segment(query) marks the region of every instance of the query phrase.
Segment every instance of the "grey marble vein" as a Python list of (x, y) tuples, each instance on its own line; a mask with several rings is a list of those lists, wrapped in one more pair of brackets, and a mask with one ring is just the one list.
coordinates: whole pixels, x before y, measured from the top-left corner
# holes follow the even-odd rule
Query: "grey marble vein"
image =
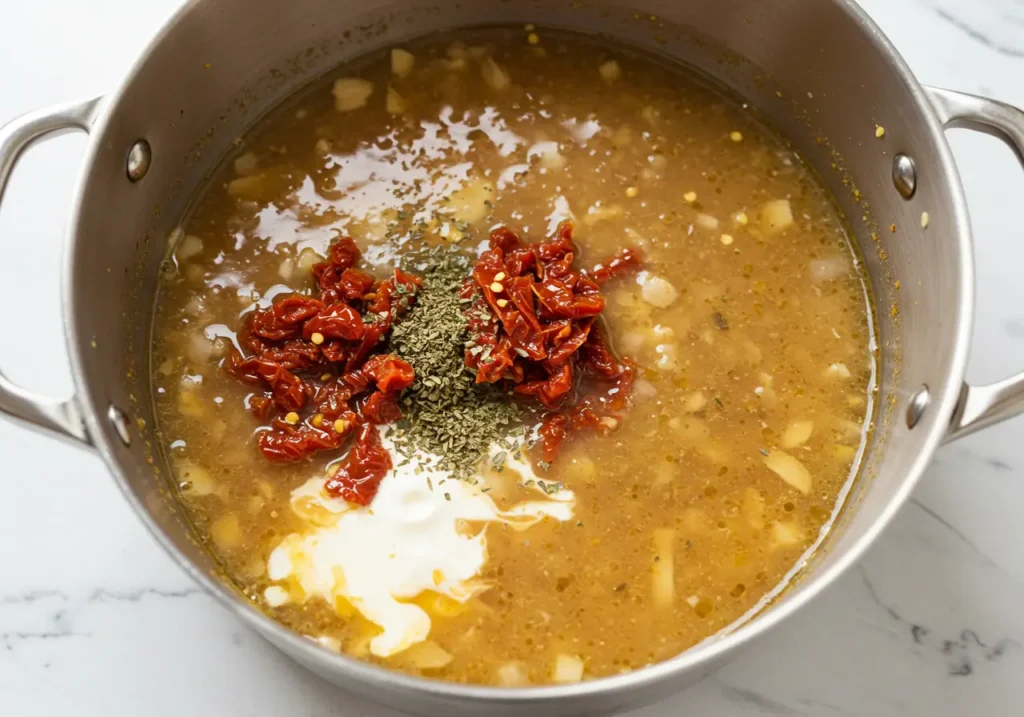
[(944, 528), (975, 553), (988, 565), (995, 565), (995, 562), (973, 541), (946, 519), (938, 513), (926, 505), (919, 498), (911, 498), (909, 503), (923, 512)]
[(771, 699), (752, 690), (735, 686), (721, 684), (721, 694), (731, 701), (744, 703), (756, 707), (761, 714), (782, 715), (803, 715), (808, 714)]
[(933, 12), (940, 18), (963, 33), (970, 38), (997, 53), (1008, 57), (1017, 58), (1024, 58), (1024, 49), (997, 42), (984, 32), (940, 7), (932, 7)]
[(892, 619), (906, 628), (914, 644), (942, 657), (948, 675), (952, 677), (966, 677), (975, 673), (979, 664), (979, 659), (983, 662), (997, 662), (1011, 650), (1020, 651), (1021, 643), (1013, 637), (1004, 637), (993, 641), (983, 640), (975, 630), (963, 627), (954, 638), (942, 638), (934, 634), (933, 630), (908, 619), (880, 597), (875, 586), (863, 566), (857, 566), (857, 570), (861, 576), (862, 582), (871, 600)]
[(0, 632), (0, 643), (6, 651), (11, 652), (17, 642), (44, 641), (49, 641), (72, 637), (78, 638), (89, 637), (91, 633), (75, 631), (72, 627), (71, 622), (65, 610), (60, 610), (52, 614), (48, 622), (52, 625), (49, 629), (41, 630), (12, 630)]

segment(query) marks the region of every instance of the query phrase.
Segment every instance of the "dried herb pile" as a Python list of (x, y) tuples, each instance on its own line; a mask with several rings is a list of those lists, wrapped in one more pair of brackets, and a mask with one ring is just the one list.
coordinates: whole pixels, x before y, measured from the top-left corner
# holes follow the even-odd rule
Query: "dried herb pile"
[(469, 303), (458, 297), (471, 269), (470, 258), (444, 246), (428, 252), (414, 268), (424, 283), (417, 296), (415, 309), (392, 329), (390, 340), (392, 350), (413, 366), (416, 379), (402, 396), (403, 415), (392, 436), (398, 450), (406, 455), (417, 449), (440, 456), (439, 468), (452, 471), (460, 478), (467, 477), (493, 443), (507, 436), (520, 425), (519, 409), (498, 386), (475, 383), (475, 373), (465, 365), (464, 354), (469, 337), (465, 312)]

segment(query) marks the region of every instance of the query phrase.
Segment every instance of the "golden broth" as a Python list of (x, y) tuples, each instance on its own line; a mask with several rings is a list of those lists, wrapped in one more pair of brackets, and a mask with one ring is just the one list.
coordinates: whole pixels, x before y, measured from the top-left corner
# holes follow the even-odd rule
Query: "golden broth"
[[(738, 619), (776, 588), (827, 525), (854, 464), (870, 409), (873, 368), (868, 303), (840, 217), (808, 168), (745, 107), (689, 73), (624, 49), (555, 31), (504, 28), (410, 43), (407, 55), (378, 54), (345, 68), (263, 119), (203, 191), (177, 235), (157, 305), (153, 373), (159, 429), (197, 531), (243, 590), (263, 602), (268, 556), (285, 535), (307, 528), (289, 504), (289, 493), (344, 452), (334, 451), (294, 465), (269, 465), (253, 445), (254, 419), (244, 407), (249, 387), (227, 375), (219, 365), (245, 310), (279, 292), (313, 290), (310, 268), (338, 232), (353, 236), (378, 274), (413, 243), (459, 243), (473, 252), (494, 225), (512, 226), (528, 241), (542, 240), (560, 219), (575, 217), (580, 266), (589, 266), (627, 245), (642, 249), (645, 274), (607, 283), (604, 322), (612, 346), (639, 365), (632, 407), (616, 432), (575, 436), (546, 474), (575, 493), (572, 521), (545, 520), (523, 532), (491, 524), (486, 533), (485, 591), (463, 604), (427, 590), (415, 600), (431, 615), (430, 647), (381, 658), (367, 654), (367, 638), (379, 631), (349, 603), (309, 599), (267, 609), (275, 618), (324, 644), (399, 669), (463, 683), (537, 684), (578, 679), (609, 675), (670, 658)], [(450, 221), (431, 222), (422, 239), (410, 238), (412, 213), (452, 208)], [(491, 473), (497, 503), (523, 499), (524, 487)]]

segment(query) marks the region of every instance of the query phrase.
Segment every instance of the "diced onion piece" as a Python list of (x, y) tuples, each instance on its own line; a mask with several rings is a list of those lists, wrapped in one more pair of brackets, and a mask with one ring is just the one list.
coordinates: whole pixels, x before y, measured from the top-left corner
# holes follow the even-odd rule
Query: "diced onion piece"
[(790, 226), (793, 222), (793, 216), (789, 200), (787, 199), (771, 200), (764, 204), (761, 210), (760, 224), (763, 231), (769, 234), (774, 234), (780, 232)]
[(836, 418), (836, 425), (837, 428), (843, 436), (849, 439), (857, 440), (861, 437), (863, 430), (862, 424), (848, 419), (840, 418)]
[(674, 371), (678, 369), (680, 365), (678, 357), (678, 349), (676, 344), (670, 343), (655, 345), (655, 350), (658, 355), (658, 358), (655, 363), (658, 369), (662, 371)]
[(236, 174), (242, 176), (246, 176), (254, 173), (258, 167), (258, 161), (256, 155), (251, 151), (236, 158), (233, 164)]
[(520, 687), (528, 685), (530, 682), (527, 666), (522, 662), (514, 661), (503, 664), (498, 668), (496, 673), (498, 685), (506, 687)]
[(836, 256), (828, 258), (812, 260), (809, 265), (809, 271), (812, 281), (816, 282), (829, 281), (847, 275), (849, 271), (848, 266), (843, 257)]
[(231, 549), (239, 547), (242, 543), (243, 538), (238, 517), (234, 512), (224, 514), (218, 518), (211, 524), (209, 529), (210, 535), (214, 542), (222, 549)]
[(342, 648), (341, 641), (337, 638), (329, 636), (322, 636), (315, 638), (315, 642), (326, 649), (336, 653), (340, 653)]
[(673, 463), (665, 461), (657, 461), (653, 467), (654, 479), (651, 485), (655, 488), (661, 488), (670, 485), (674, 480), (676, 476), (676, 470)]
[(290, 601), (290, 595), (284, 588), (275, 585), (267, 588), (264, 592), (264, 598), (268, 606), (273, 608), (282, 606)]
[(803, 420), (791, 422), (783, 432), (780, 438), (780, 445), (786, 448), (792, 448), (805, 444), (813, 432), (814, 425), (812, 421)]
[(166, 240), (166, 246), (168, 253), (172, 253), (185, 235), (184, 228), (178, 226), (168, 233)]
[(656, 397), (659, 394), (657, 389), (650, 381), (640, 378), (633, 381), (633, 394), (635, 398), (642, 399), (647, 399)]
[(742, 513), (751, 527), (757, 530), (763, 529), (764, 525), (765, 501), (760, 491), (749, 486), (745, 491), (741, 507)]
[(675, 600), (674, 561), (674, 547), (675, 531), (671, 529), (657, 529), (653, 531), (654, 557), (651, 570), (652, 580), (652, 596), (655, 605), (659, 607), (671, 607)]
[(485, 219), (490, 210), (487, 204), (494, 197), (494, 187), (490, 182), (483, 179), (474, 179), (469, 181), (461, 188), (450, 196), (445, 209), (453, 215), (455, 219), (473, 224)]
[(389, 86), (387, 91), (386, 102), (386, 109), (389, 114), (403, 114), (406, 110), (406, 102), (393, 87)]
[(402, 661), (417, 669), (424, 670), (434, 670), (443, 668), (452, 661), (453, 656), (432, 640), (429, 640), (412, 645), (402, 653)]
[(833, 452), (836, 458), (842, 461), (852, 461), (856, 454), (856, 451), (853, 447), (845, 445), (838, 444), (834, 446)]
[(623, 213), (622, 206), (617, 204), (607, 205), (608, 206), (595, 204), (590, 207), (583, 220), (586, 225), (592, 226), (600, 222), (621, 217)]
[(562, 467), (562, 477), (571, 485), (575, 481), (579, 481), (586, 484), (595, 484), (597, 476), (597, 469), (596, 465), (592, 459), (585, 455), (576, 455), (569, 460), (565, 461)]
[(796, 522), (782, 522), (776, 521), (772, 527), (772, 538), (775, 545), (787, 547), (800, 544), (807, 538), (802, 528)]
[(201, 364), (208, 363), (217, 354), (217, 348), (212, 340), (208, 339), (200, 329), (194, 333), (188, 340), (185, 348), (187, 357), (195, 364)]
[(716, 217), (703, 213), (699, 213), (696, 217), (695, 223), (702, 228), (713, 231), (719, 229), (719, 221)]
[(179, 262), (183, 262), (194, 256), (202, 252), (204, 247), (202, 239), (194, 235), (186, 235), (181, 240), (177, 246), (175, 252), (175, 256)]
[(453, 617), (463, 613), (468, 609), (468, 605), (441, 593), (436, 592), (431, 589), (422, 593), (416, 600), (417, 604), (432, 615), (441, 618)]
[(825, 370), (825, 377), (849, 379), (852, 375), (847, 366), (843, 363), (833, 363)]
[(707, 398), (701, 391), (697, 391), (690, 394), (684, 399), (682, 407), (684, 412), (689, 413), (696, 413), (703, 409), (707, 404)]
[(263, 194), (264, 186), (263, 178), (261, 173), (242, 177), (238, 177), (230, 181), (227, 186), (227, 193), (233, 197), (252, 200), (259, 200)]
[(632, 130), (628, 124), (624, 124), (616, 130), (611, 139), (613, 145), (617, 148), (624, 148), (628, 146), (632, 143)]
[(804, 494), (809, 494), (812, 484), (812, 476), (802, 463), (792, 456), (780, 450), (774, 450), (762, 459), (765, 465), (789, 485)]
[(314, 145), (314, 151), (321, 156), (326, 156), (331, 152), (332, 148), (331, 142), (325, 138), (319, 138)]
[(618, 81), (621, 77), (621, 69), (616, 60), (609, 60), (598, 66), (598, 71), (602, 79), (608, 84), (612, 84)]
[(752, 341), (748, 339), (743, 342), (743, 349), (750, 363), (756, 366), (761, 363), (763, 356), (761, 349)]
[(176, 473), (182, 492), (190, 496), (207, 496), (215, 493), (217, 489), (217, 484), (207, 470), (190, 460), (185, 459), (178, 463)]
[(415, 59), (414, 55), (406, 50), (399, 48), (393, 48), (391, 51), (391, 70), (394, 75), (403, 78), (408, 76), (414, 68), (415, 64)]
[(543, 168), (553, 170), (562, 169), (567, 163), (566, 157), (558, 151), (557, 144), (552, 143), (554, 147), (545, 149), (539, 156), (539, 166)]
[(373, 83), (365, 79), (348, 77), (350, 78), (338, 78), (334, 83), (332, 92), (335, 98), (335, 109), (340, 112), (348, 112), (365, 106), (374, 89)]
[(667, 280), (661, 277), (652, 275), (648, 275), (643, 282), (641, 294), (643, 299), (649, 304), (659, 308), (664, 308), (669, 306), (677, 300), (678, 296), (678, 292), (674, 286)]
[(376, 633), (366, 630), (358, 633), (349, 639), (345, 646), (345, 652), (351, 656), (364, 659), (368, 657), (370, 653), (370, 644)]
[(300, 252), (297, 258), (296, 265), (296, 269), (303, 274), (311, 274), (313, 265), (326, 260), (314, 250), (307, 247)]
[(681, 523), (687, 534), (694, 535), (704, 535), (709, 533), (713, 529), (713, 524), (710, 518), (704, 510), (697, 508), (691, 507), (683, 510), (680, 516)]
[(486, 57), (481, 63), (481, 76), (486, 84), (493, 89), (500, 91), (505, 90), (510, 84), (510, 78), (506, 70), (501, 66), (491, 57)]
[(552, 677), (553, 682), (560, 684), (576, 683), (581, 681), (584, 673), (584, 664), (583, 660), (576, 656), (564, 654), (559, 654), (556, 659)]
[(290, 281), (294, 273), (296, 263), (295, 259), (288, 257), (280, 262), (278, 273), (281, 279), (286, 283)]
[(206, 406), (192, 388), (181, 387), (178, 396), (177, 406), (179, 414), (186, 417), (200, 419), (205, 417), (206, 411)]
[(645, 344), (647, 339), (644, 333), (636, 331), (628, 331), (620, 337), (619, 343), (623, 350), (629, 354), (634, 354), (638, 352), (641, 347)]

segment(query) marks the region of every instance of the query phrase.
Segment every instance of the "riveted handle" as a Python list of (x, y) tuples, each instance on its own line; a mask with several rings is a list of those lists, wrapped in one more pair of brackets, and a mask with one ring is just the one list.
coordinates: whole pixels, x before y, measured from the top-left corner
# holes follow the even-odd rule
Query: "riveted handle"
[[(997, 137), (1012, 149), (1020, 162), (1024, 165), (1024, 111), (1003, 102), (970, 94), (926, 86), (925, 90), (944, 128), (965, 128)], [(957, 407), (952, 417), (946, 441), (954, 440), (1024, 412), (1024, 370), (1004, 380), (989, 385), (963, 385)]]
[[(0, 204), (2, 204), (5, 187), (19, 159), (27, 149), (37, 141), (75, 130), (89, 132), (96, 116), (100, 98), (83, 102), (64, 104), (38, 110), (19, 117), (0, 128)], [(73, 396), (66, 399), (53, 399), (37, 395), (15, 384), (0, 372), (0, 412), (79, 444), (91, 445), (77, 399)]]

